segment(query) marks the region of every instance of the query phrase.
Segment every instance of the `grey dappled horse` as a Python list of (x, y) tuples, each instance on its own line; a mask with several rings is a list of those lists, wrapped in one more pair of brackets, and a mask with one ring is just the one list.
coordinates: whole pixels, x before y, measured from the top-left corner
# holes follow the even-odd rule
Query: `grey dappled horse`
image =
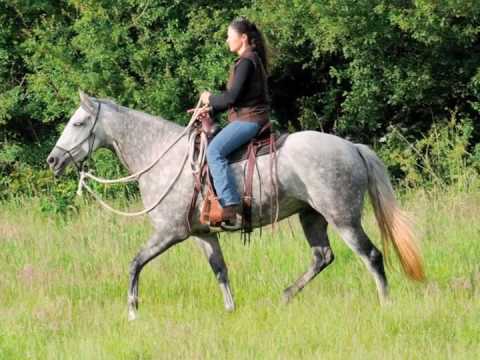
[[(327, 225), (331, 224), (351, 249), (358, 254), (374, 277), (381, 303), (387, 299), (388, 291), (382, 255), (365, 233), (360, 222), (365, 193), (368, 189), (384, 244), (392, 243), (407, 276), (420, 281), (423, 277), (421, 257), (413, 241), (408, 223), (396, 203), (393, 191), (383, 165), (377, 156), (366, 146), (352, 143), (335, 136), (313, 131), (302, 131), (289, 136), (278, 152), (279, 219), (297, 213), (313, 255), (313, 261), (308, 270), (284, 291), (285, 301), (289, 300), (319, 273), (333, 261), (334, 257), (327, 234)], [(132, 174), (149, 165), (184, 129), (175, 123), (118, 105), (111, 101), (93, 99), (80, 92), (81, 104), (69, 121), (47, 161), (56, 176), (70, 163), (78, 165), (100, 146), (112, 149)], [(151, 237), (131, 262), (128, 301), (129, 319), (135, 319), (138, 308), (138, 284), (140, 271), (149, 262), (172, 246), (192, 236), (198, 241), (219, 283), (226, 310), (234, 310), (234, 303), (228, 280), (227, 269), (216, 233), (209, 233), (209, 228), (198, 222), (202, 200), (198, 201), (190, 232), (186, 223), (186, 212), (192, 195), (194, 180), (189, 166), (185, 166), (178, 180), (164, 200), (149, 214), (155, 230)], [(184, 136), (155, 167), (140, 177), (139, 186), (144, 207), (153, 204), (179, 170), (179, 166), (187, 148), (187, 140)], [(253, 186), (254, 195), (252, 220), (255, 227), (268, 224), (270, 217), (270, 185), (269, 156), (258, 158), (258, 167), (261, 177), (255, 179)], [(243, 163), (234, 163), (233, 167), (238, 189), (243, 189)], [(260, 207), (264, 213), (260, 217)]]

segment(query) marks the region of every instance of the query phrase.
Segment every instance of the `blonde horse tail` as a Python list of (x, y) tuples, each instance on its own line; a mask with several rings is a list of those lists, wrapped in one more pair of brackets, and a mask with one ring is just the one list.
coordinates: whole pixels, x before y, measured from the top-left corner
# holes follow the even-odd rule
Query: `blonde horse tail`
[(366, 165), (368, 174), (368, 189), (377, 222), (380, 229), (382, 240), (385, 259), (388, 259), (388, 246), (392, 244), (406, 275), (412, 280), (421, 281), (425, 279), (423, 264), (421, 253), (415, 242), (410, 219), (399, 207), (395, 198), (394, 192), (383, 163), (371, 149), (364, 145), (356, 144), (358, 150)]

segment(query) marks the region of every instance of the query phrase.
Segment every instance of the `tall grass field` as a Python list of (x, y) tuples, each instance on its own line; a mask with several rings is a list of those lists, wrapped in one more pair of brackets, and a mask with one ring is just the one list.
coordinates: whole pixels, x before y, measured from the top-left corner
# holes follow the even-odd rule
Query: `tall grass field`
[[(101, 210), (94, 204), (85, 204), (67, 216), (42, 213), (40, 199), (19, 199), (1, 203), (0, 210), (0, 359), (395, 359), (480, 359), (480, 192), (429, 193), (417, 191), (402, 197), (402, 206), (413, 216), (424, 257), (427, 279), (425, 283), (411, 283), (401, 272), (394, 256), (387, 270), (392, 300), (391, 304), (380, 308), (373, 279), (363, 264), (338, 237), (333, 229), (328, 229), (336, 261), (315, 278), (289, 305), (283, 304), (281, 294), (310, 264), (311, 253), (296, 217), (281, 222), (273, 235), (269, 227), (254, 233), (250, 245), (243, 245), (239, 234), (222, 234), (220, 240), (227, 263), (237, 308), (232, 314), (224, 311), (222, 297), (208, 263), (194, 241), (190, 239), (166, 252), (145, 267), (141, 275), (139, 320), (128, 323), (126, 307), (129, 263), (152, 231), (148, 218), (125, 219)], [(377, 246), (381, 248), (378, 230), (371, 210), (367, 206), (363, 221), (367, 232)]]

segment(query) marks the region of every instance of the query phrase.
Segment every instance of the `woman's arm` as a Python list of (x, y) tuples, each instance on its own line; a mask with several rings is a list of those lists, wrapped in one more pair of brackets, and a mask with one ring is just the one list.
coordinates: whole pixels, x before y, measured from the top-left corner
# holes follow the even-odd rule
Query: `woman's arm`
[(225, 91), (218, 95), (210, 95), (209, 100), (209, 105), (211, 106), (213, 114), (227, 110), (230, 106), (234, 105), (237, 100), (241, 94), (245, 84), (248, 79), (250, 74), (254, 72), (254, 65), (252, 61), (246, 58), (242, 58), (237, 64), (234, 71), (234, 76), (231, 88)]

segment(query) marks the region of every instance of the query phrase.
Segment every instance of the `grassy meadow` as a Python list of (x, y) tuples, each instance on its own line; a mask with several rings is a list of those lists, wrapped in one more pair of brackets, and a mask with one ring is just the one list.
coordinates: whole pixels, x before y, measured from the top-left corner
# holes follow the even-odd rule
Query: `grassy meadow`
[[(208, 264), (194, 242), (188, 240), (149, 263), (142, 273), (140, 284), (140, 319), (132, 323), (127, 322), (126, 301), (129, 262), (152, 231), (148, 218), (124, 219), (87, 204), (67, 217), (43, 214), (39, 200), (14, 200), (0, 204), (0, 359), (338, 359), (478, 359), (480, 352), (480, 193), (428, 193), (416, 191), (403, 197), (403, 207), (413, 214), (424, 255), (428, 281), (423, 284), (411, 283), (401, 274), (396, 259), (387, 270), (393, 303), (383, 308), (379, 306), (373, 280), (363, 264), (330, 229), (330, 239), (337, 260), (323, 272), (288, 306), (281, 302), (281, 292), (303, 272), (311, 261), (309, 248), (295, 216), (281, 223), (273, 238), (269, 227), (263, 230), (262, 238), (256, 231), (249, 246), (243, 246), (239, 234), (221, 234), (221, 242), (227, 263), (237, 308), (233, 313), (225, 313), (221, 294)], [(379, 234), (371, 212), (368, 208), (363, 221), (368, 233), (378, 246)]]

